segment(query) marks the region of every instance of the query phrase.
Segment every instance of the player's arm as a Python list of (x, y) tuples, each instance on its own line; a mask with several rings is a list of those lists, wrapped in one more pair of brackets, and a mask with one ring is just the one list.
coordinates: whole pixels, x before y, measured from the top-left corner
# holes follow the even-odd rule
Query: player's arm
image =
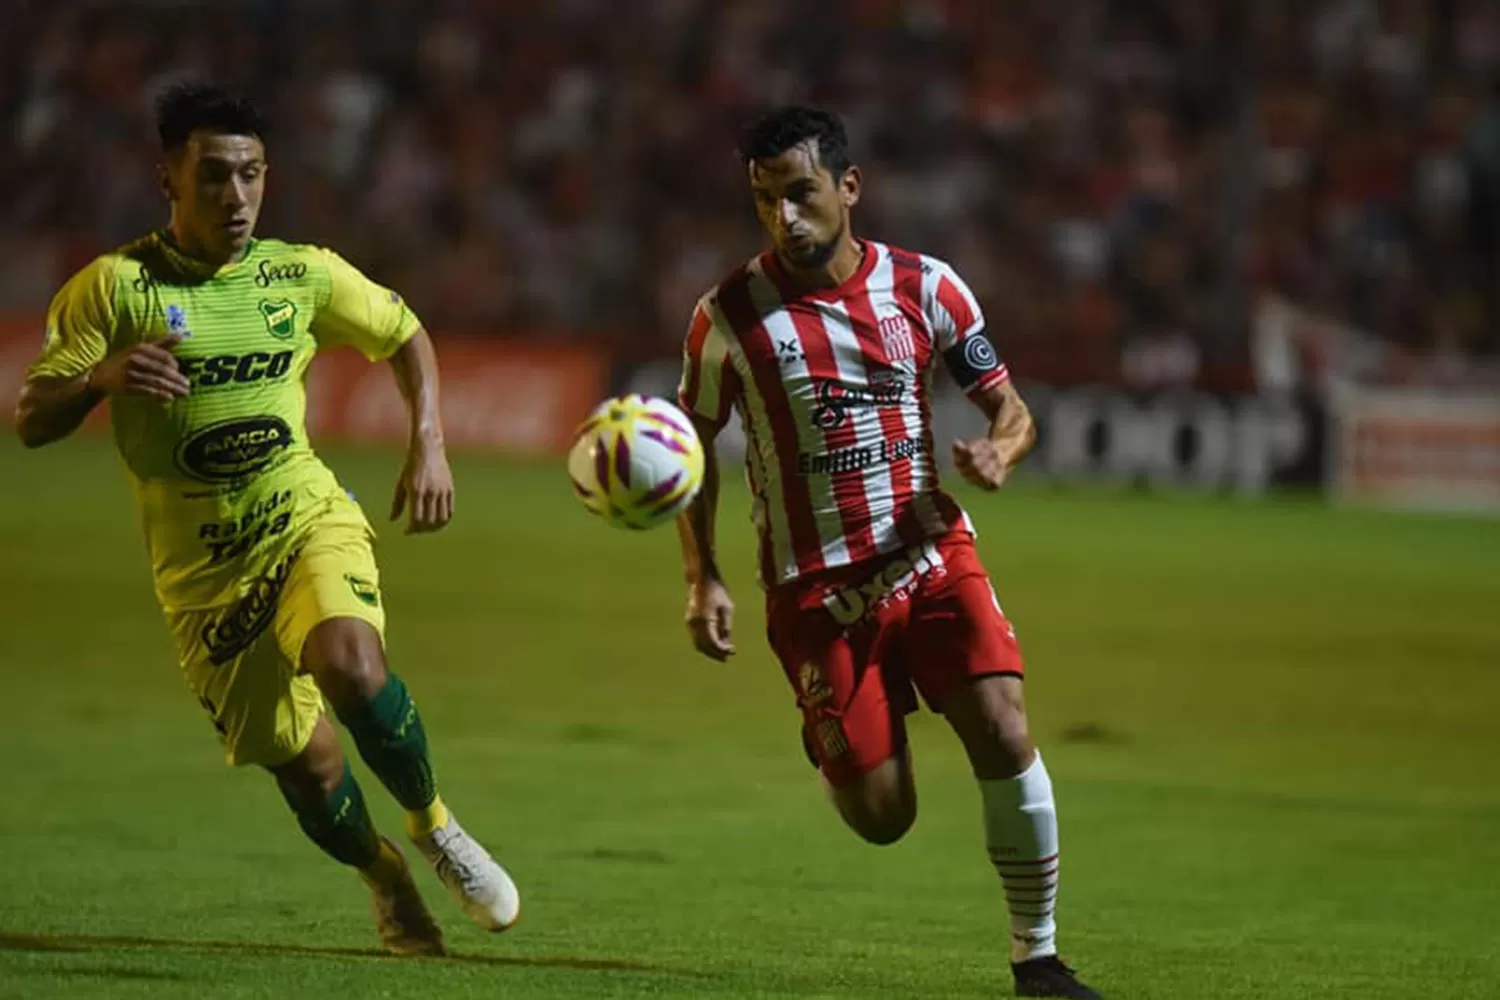
[(696, 649), (708, 657), (722, 662), (735, 653), (732, 638), (733, 602), (718, 565), (714, 546), (720, 473), (715, 440), (728, 418), (739, 382), (728, 356), (725, 338), (713, 323), (708, 303), (700, 303), (695, 312), (684, 349), (684, 365), (679, 392), (679, 403), (692, 420), (704, 450), (704, 482), (696, 498), (677, 521), (682, 548), (684, 575), (688, 588), (686, 622)]
[(934, 333), (937, 348), (952, 379), (990, 421), (986, 436), (959, 440), (952, 445), (955, 468), (968, 481), (986, 490), (998, 489), (1035, 441), (1035, 427), (1029, 410), (1016, 389), (987, 332), (980, 306), (969, 288), (950, 267), (935, 263), (925, 288), (924, 302)]
[(967, 481), (988, 490), (998, 489), (1012, 470), (1032, 447), (1036, 437), (1035, 425), (1030, 412), (1011, 379), (1006, 379), (981, 391), (969, 393), (970, 397), (990, 420), (988, 433), (985, 437), (956, 441), (953, 446), (954, 466)]
[(322, 346), (353, 346), (372, 361), (389, 361), (408, 410), (410, 431), (406, 459), (393, 496), (391, 520), (398, 520), (404, 511), (408, 514), (407, 533), (439, 531), (451, 519), (454, 508), (454, 484), (446, 454), (439, 409), (439, 369), (432, 341), (413, 312), (396, 293), (373, 282), (332, 251), (319, 250), (329, 285), (310, 328)]
[(173, 336), (135, 345), (111, 355), (115, 324), (113, 267), (102, 259), (79, 271), (58, 293), (49, 309), (43, 352), (30, 369), (17, 404), (15, 419), (18, 436), (27, 447), (39, 447), (70, 436), (83, 422), (90, 411), (109, 394), (134, 393), (166, 400), (189, 394), (190, 384), (180, 371), (171, 350), (180, 338)]
[(452, 519), (454, 508), (454, 482), (447, 458), (439, 408), (439, 371), (434, 347), (425, 329), (420, 329), (391, 357), (390, 361), (408, 411), (410, 430), (406, 463), (396, 487), (390, 516), (393, 521), (400, 517), (404, 508), (410, 507), (408, 533), (439, 530)]
[(103, 394), (89, 386), (89, 375), (66, 378), (34, 376), (25, 381), (15, 412), (15, 422), (19, 439), (27, 448), (36, 448), (65, 438), (80, 426), (89, 413), (103, 398)]
[(685, 582), (689, 590), (686, 621), (696, 648), (709, 657), (722, 661), (733, 655), (732, 631), (733, 603), (717, 563), (715, 548), (715, 529), (720, 477), (716, 441), (719, 428), (711, 421), (695, 415), (692, 419), (704, 450), (704, 477), (701, 489), (689, 507), (677, 520), (682, 547)]

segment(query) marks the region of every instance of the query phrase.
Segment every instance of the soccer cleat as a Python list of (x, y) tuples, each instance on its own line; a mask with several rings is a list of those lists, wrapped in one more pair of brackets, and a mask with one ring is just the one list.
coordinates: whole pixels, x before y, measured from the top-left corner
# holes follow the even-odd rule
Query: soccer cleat
[(1102, 1000), (1100, 994), (1078, 981), (1074, 972), (1056, 956), (1052, 955), (1012, 964), (1017, 997), (1030, 997), (1074, 998), (1074, 1000)]
[(474, 922), (492, 932), (505, 931), (519, 918), (520, 903), (518, 889), (506, 870), (495, 861), (482, 845), (461, 828), (451, 813), (447, 823), (426, 836), (412, 839), (415, 845), (432, 865), (438, 877)]
[(381, 838), (396, 860), (390, 871), (377, 876), (361, 873), (372, 894), (372, 907), (382, 944), (386, 951), (397, 956), (440, 956), (446, 953), (441, 930), (425, 905), (403, 856), (393, 843), (386, 838)]

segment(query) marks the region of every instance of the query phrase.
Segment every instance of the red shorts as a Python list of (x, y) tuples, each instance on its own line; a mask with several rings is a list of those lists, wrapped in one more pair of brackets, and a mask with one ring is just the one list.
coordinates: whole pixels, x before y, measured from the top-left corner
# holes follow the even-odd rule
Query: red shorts
[(774, 588), (767, 597), (768, 639), (793, 687), (804, 716), (803, 740), (811, 756), (833, 786), (847, 785), (905, 748), (904, 715), (918, 710), (917, 692), (932, 710), (939, 711), (949, 690), (974, 678), (997, 674), (1024, 675), (1023, 660), (1013, 632), (969, 536), (955, 533), (909, 549)]

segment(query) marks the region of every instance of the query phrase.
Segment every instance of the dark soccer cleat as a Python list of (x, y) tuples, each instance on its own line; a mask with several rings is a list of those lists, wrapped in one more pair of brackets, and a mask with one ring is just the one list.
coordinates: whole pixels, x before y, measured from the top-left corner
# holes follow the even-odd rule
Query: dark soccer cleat
[(1078, 981), (1073, 971), (1055, 955), (1012, 964), (1017, 997), (1030, 997), (1074, 998), (1074, 1000), (1102, 1000), (1100, 994)]
[(442, 956), (445, 952), (442, 933), (423, 901), (404, 858), (394, 844), (386, 838), (382, 838), (389, 849), (394, 869), (377, 877), (362, 875), (372, 892), (372, 908), (382, 944), (386, 951), (397, 956)]

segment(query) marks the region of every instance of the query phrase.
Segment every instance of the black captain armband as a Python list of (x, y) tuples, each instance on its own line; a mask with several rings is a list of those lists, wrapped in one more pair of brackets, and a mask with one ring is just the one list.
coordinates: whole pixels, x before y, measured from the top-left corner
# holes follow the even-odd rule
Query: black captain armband
[(1004, 367), (985, 331), (981, 328), (943, 352), (944, 361), (956, 384), (967, 393), (988, 380), (993, 380), (996, 374), (1003, 372)]

